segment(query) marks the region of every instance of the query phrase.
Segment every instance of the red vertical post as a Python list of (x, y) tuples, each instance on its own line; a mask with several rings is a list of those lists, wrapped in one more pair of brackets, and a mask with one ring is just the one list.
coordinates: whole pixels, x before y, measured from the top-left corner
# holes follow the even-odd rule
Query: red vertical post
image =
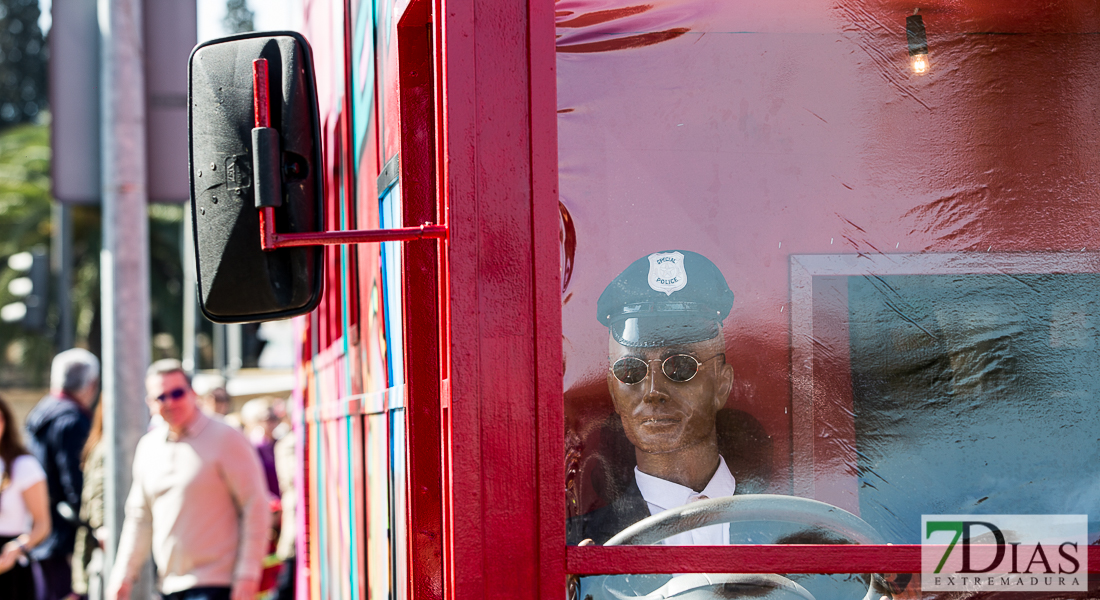
[(538, 488), (539, 596), (548, 600), (566, 596), (565, 563), (566, 542), (565, 535), (565, 426), (563, 393), (562, 294), (559, 230), (557, 108), (555, 27), (554, 2), (541, 0), (528, 0), (530, 99), (532, 222), (535, 327), (536, 397), (540, 399), (537, 432)]
[[(551, 15), (553, 7), (493, 0), (446, 0), (437, 15), (442, 21), (444, 116), (444, 156), (449, 235), (450, 405), (449, 455), (446, 524), (451, 534), (447, 547), (448, 599), (564, 597), (564, 551), (564, 520), (547, 524), (547, 531), (561, 527), (562, 548), (543, 570), (539, 467), (548, 464), (540, 461), (540, 412), (547, 403), (561, 403), (561, 395), (540, 397), (545, 382), (561, 378), (561, 331), (551, 313), (561, 310), (557, 277), (547, 271), (545, 240), (556, 238), (558, 219), (542, 221), (557, 208), (555, 186), (547, 185), (545, 160), (556, 161), (544, 119), (554, 120), (553, 71), (532, 74), (532, 52), (545, 52), (548, 46), (532, 47), (532, 24)], [(538, 65), (552, 64), (553, 58), (542, 55), (533, 60)], [(543, 285), (558, 296), (539, 296)], [(550, 445), (554, 445), (552, 431), (544, 434)], [(547, 459), (561, 464), (561, 454)], [(547, 99), (534, 96), (550, 90)], [(565, 503), (559, 492), (555, 503)]]
[[(405, 369), (407, 384), (407, 452), (408, 598), (418, 600), (435, 600), (443, 597), (442, 560), (442, 515), (440, 415), (441, 378), (439, 333), (442, 326), (439, 319), (437, 243), (408, 243), (403, 245), (403, 312), (405, 337)], [(436, 102), (431, 41), (431, 0), (412, 0), (397, 23), (401, 154), (400, 158), (403, 219), (406, 224), (438, 221), (435, 154), (436, 134)]]

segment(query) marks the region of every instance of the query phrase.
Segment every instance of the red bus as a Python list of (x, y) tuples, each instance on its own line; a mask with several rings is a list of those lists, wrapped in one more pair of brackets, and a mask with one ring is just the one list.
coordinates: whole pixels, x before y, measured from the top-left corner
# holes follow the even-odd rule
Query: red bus
[[(239, 35), (199, 46), (191, 61), (192, 201), (203, 310), (217, 322), (293, 318), (298, 338), (297, 432), (301, 451), (298, 591), (311, 598), (972, 597), (1024, 592), (1047, 598), (1096, 597), (1099, 486), (1100, 394), (1100, 107), (1100, 4), (1078, 0), (1003, 3), (961, 0), (909, 3), (857, 0), (659, 0), (304, 2), (304, 31)], [(632, 529), (605, 546), (594, 523), (611, 513)], [(676, 545), (659, 543), (662, 535), (689, 535), (692, 523), (720, 532)], [(703, 504), (660, 503), (673, 482)], [(633, 502), (642, 524), (618, 508)]]

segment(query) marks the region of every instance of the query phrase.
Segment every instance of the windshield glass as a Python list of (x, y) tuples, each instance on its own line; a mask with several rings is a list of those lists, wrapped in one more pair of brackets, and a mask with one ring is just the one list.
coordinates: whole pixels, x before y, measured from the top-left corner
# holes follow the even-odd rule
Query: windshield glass
[[(716, 2), (684, 0), (639, 4), (590, 0), (557, 1), (557, 56), (568, 543), (602, 544), (646, 517), (717, 498), (766, 493), (815, 500), (859, 517), (887, 543), (930, 544), (921, 516), (1084, 515), (1082, 545), (1097, 541), (1100, 491), (1090, 466), (1098, 463), (1100, 419), (1097, 415), (1100, 243), (1095, 234), (1100, 123), (1088, 109), (1100, 78), (1092, 75), (1100, 13), (1086, 3), (1066, 1), (1046, 13), (963, 2), (944, 8), (847, 1)], [(825, 526), (724, 513), (695, 531), (665, 524), (670, 544), (844, 542), (845, 535)]]

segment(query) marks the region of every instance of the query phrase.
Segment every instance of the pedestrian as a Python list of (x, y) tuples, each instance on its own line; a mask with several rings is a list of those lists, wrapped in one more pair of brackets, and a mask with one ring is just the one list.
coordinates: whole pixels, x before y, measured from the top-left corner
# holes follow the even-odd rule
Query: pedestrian
[(108, 587), (109, 600), (126, 600), (151, 551), (157, 574), (158, 588), (166, 600), (254, 600), (259, 583), (269, 521), (268, 494), (259, 460), (244, 434), (204, 414), (179, 360), (165, 358), (150, 365), (146, 376), (147, 400), (151, 410), (158, 409), (164, 423), (144, 435), (138, 444), (133, 465), (133, 484), (126, 502), (126, 514)]
[(89, 408), (98, 394), (100, 365), (98, 359), (87, 350), (76, 348), (59, 353), (52, 362), (49, 394), (37, 403), (27, 416), (25, 427), (28, 437), (28, 448), (45, 470), (52, 524), (52, 530), (48, 538), (35, 548), (32, 557), (40, 564), (45, 588), (41, 600), (60, 600), (70, 595), (72, 579), (71, 568), (77, 524), (62, 517), (58, 507), (61, 502), (69, 505), (66, 514), (74, 515), (80, 512), (83, 481), (80, 458), (91, 427)]
[(217, 418), (223, 417), (232, 411), (232, 399), (226, 389), (227, 381), (222, 375), (202, 374), (193, 378), (192, 387), (199, 398), (200, 408), (209, 416)]
[(73, 572), (72, 592), (81, 597), (92, 597), (94, 592), (99, 591), (93, 597), (102, 598), (102, 581), (103, 553), (99, 540), (98, 530), (104, 526), (105, 444), (102, 443), (103, 419), (103, 403), (100, 399), (94, 411), (91, 430), (82, 455), (82, 466), (84, 477), (81, 506), (79, 515), (82, 526), (78, 529), (75, 543), (72, 568)]
[(276, 440), (274, 433), (280, 422), (273, 406), (278, 399), (273, 397), (260, 397), (248, 401), (242, 407), (240, 412), (245, 434), (249, 439), (256, 451), (262, 465), (269, 494), (272, 518), (270, 522), (268, 551), (260, 587), (261, 594), (269, 592), (275, 588), (281, 568), (281, 561), (276, 561), (275, 553), (282, 519), (281, 492), (277, 473), (275, 452)]
[(226, 389), (222, 386), (218, 386), (205, 393), (201, 397), (201, 402), (203, 410), (209, 415), (217, 415), (223, 417), (231, 412), (232, 406), (232, 400)]
[(240, 413), (245, 435), (249, 438), (259, 457), (264, 470), (266, 483), (271, 496), (279, 499), (281, 495), (275, 462), (275, 448), (276, 438), (274, 433), (280, 421), (274, 409), (274, 398), (268, 397), (259, 397), (248, 401), (242, 407)]
[(273, 600), (294, 600), (296, 591), (296, 495), (295, 476), (297, 469), (297, 459), (295, 447), (295, 431), (289, 431), (276, 442), (274, 447), (275, 461), (281, 493), (281, 525), (275, 555), (283, 565), (279, 575)]
[(5, 401), (0, 397), (0, 598), (25, 600), (36, 598), (34, 580), (27, 554), (45, 539), (50, 531), (49, 499), (45, 473), (37, 461), (22, 444), (11, 410)]

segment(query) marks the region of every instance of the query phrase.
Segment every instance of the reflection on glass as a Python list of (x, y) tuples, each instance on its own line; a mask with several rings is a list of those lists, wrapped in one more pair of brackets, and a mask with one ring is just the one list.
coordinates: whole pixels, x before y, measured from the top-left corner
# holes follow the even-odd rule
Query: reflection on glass
[[(848, 278), (848, 312), (861, 516), (897, 543), (920, 543), (920, 514), (1095, 514), (1100, 498), (1095, 469), (1100, 457), (1100, 413), (1094, 407), (1100, 388), (1100, 347), (1096, 342), (1100, 303), (1100, 274), (1045, 275), (923, 275)], [(1097, 538), (1095, 515), (1090, 524), (1090, 541)]]
[[(919, 544), (921, 514), (1092, 514), (1099, 497), (1091, 468), (1097, 461), (1100, 415), (1092, 406), (1100, 388), (1100, 346), (1096, 340), (1100, 306), (1100, 274), (952, 274), (845, 276), (814, 286), (845, 293), (813, 309), (816, 344), (832, 353), (845, 352), (850, 362), (840, 375), (850, 380), (850, 398), (838, 392), (825, 400), (850, 409), (830, 412), (819, 406), (817, 432), (852, 431), (851, 438), (824, 440), (817, 455), (828, 459), (830, 444), (852, 448), (855, 462), (839, 467), (837, 478), (849, 472), (858, 489), (856, 511), (889, 542)], [(691, 320), (661, 312), (676, 296), (663, 293), (641, 311), (639, 299), (618, 300), (640, 284), (620, 281), (638, 266), (632, 265), (601, 296), (598, 319), (609, 327), (607, 379), (614, 412), (600, 427), (599, 465), (589, 481), (614, 494), (608, 505), (569, 519), (570, 543), (588, 539), (600, 544), (630, 524), (666, 509), (702, 500), (710, 487), (719, 496), (741, 494), (740, 465), (730, 466), (726, 458), (732, 432), (753, 430), (723, 404), (728, 392), (723, 351), (730, 352), (722, 333), (702, 341), (712, 330)], [(685, 544), (845, 542), (804, 538), (803, 531), (763, 518), (729, 526), (678, 533), (665, 543)], [(583, 577), (578, 589), (594, 598), (668, 591), (670, 576)], [(902, 583), (899, 592), (919, 593), (919, 577)], [(729, 470), (733, 488), (722, 489), (723, 469)], [(1095, 517), (1089, 524), (1089, 540), (1098, 539)], [(824, 333), (840, 327), (845, 336)]]
[[(565, 461), (568, 541), (601, 543), (656, 511), (719, 495), (786, 494), (821, 500), (860, 516), (890, 543), (918, 544), (921, 514), (1089, 514), (1089, 542), (1100, 539), (1100, 486), (1093, 470), (1100, 457), (1100, 343), (1100, 278), (1088, 203), (1076, 183), (1097, 155), (1084, 145), (1097, 123), (1077, 110), (1089, 86), (1063, 86), (1052, 98), (1049, 82), (1074, 80), (1094, 58), (1073, 35), (961, 36), (937, 56), (937, 72), (963, 73), (949, 86), (912, 86), (902, 71), (899, 25), (906, 21), (912, 73), (931, 73), (928, 40), (916, 7), (854, 2), (810, 3), (801, 23), (776, 24), (784, 10), (692, 0), (641, 6), (578, 1), (559, 5), (557, 78), (566, 452)], [(696, 281), (687, 248), (703, 256), (737, 297), (731, 308), (715, 307), (715, 318), (682, 323)], [(765, 519), (671, 540), (665, 543), (797, 543), (797, 532)], [(929, 11), (929, 27), (958, 26), (967, 19)], [(919, 576), (896, 589), (895, 597), (921, 597)], [(678, 323), (683, 330), (718, 329), (710, 335), (674, 341)], [(652, 593), (671, 579), (665, 576), (634, 587), (640, 595)], [(1035, 152), (1034, 139), (1054, 140), (1051, 152)], [(1033, 27), (1066, 32), (1065, 24), (1035, 21)], [(1012, 71), (1032, 75), (1006, 79), (988, 75)]]

